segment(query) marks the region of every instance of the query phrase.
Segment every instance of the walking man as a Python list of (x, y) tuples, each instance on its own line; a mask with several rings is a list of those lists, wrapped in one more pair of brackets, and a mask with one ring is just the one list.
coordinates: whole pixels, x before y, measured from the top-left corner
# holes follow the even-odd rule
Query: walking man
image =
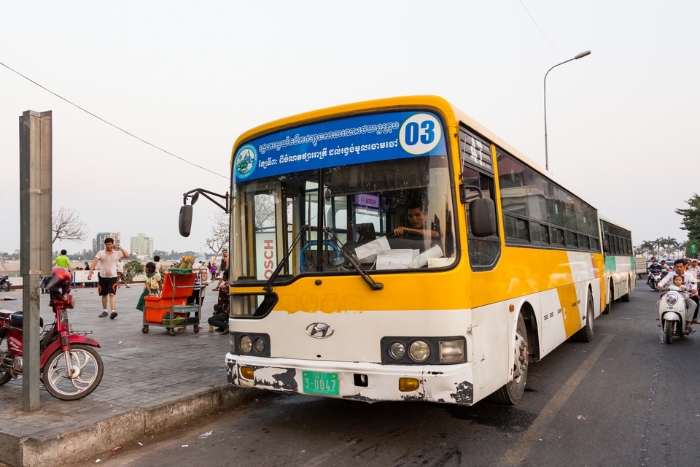
[[(88, 280), (91, 280), (98, 261), (100, 262), (100, 270), (98, 274), (98, 291), (102, 299), (103, 310), (99, 317), (105, 317), (109, 316), (111, 320), (117, 317), (117, 313), (115, 310), (115, 296), (117, 288), (118, 275), (117, 274), (117, 262), (122, 258), (129, 258), (129, 254), (120, 246), (115, 246), (113, 238), (107, 237), (104, 241), (105, 249), (98, 252), (90, 267), (90, 271), (88, 275)], [(111, 314), (107, 313), (107, 300), (108, 296), (111, 308)]]

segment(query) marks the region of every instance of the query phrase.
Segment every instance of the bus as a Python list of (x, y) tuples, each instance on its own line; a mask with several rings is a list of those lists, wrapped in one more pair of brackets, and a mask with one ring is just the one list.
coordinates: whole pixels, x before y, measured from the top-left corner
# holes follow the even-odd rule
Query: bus
[(606, 314), (610, 312), (612, 301), (630, 302), (632, 292), (636, 286), (636, 264), (633, 252), (633, 247), (631, 231), (613, 223), (605, 217), (599, 216), (601, 236), (603, 243), (605, 258), (604, 266), (606, 298), (605, 307), (602, 313)]
[(264, 124), (242, 134), (234, 143), (231, 159), (231, 192), (230, 349), (225, 358), (230, 385), (359, 401), (423, 401), (471, 405), (487, 397), (504, 404), (516, 404), (523, 396), (530, 363), (540, 360), (569, 338), (589, 342), (593, 337), (593, 321), (601, 314), (604, 261), (596, 209), (532, 161), (444, 99), (436, 96), (414, 96), (355, 103), (309, 112)]

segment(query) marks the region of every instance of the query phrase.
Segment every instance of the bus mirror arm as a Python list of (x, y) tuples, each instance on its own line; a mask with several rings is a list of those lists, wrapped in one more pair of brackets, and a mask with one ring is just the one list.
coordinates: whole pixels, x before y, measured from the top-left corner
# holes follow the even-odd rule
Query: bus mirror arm
[[(348, 253), (340, 247), (340, 252), (348, 261), (373, 291), (382, 290), (384, 284), (375, 282), (371, 276), (367, 273), (352, 255)], [(323, 230), (325, 234), (329, 237), (334, 244), (338, 245), (340, 242), (334, 232), (328, 227), (324, 227)]]
[[(183, 194), (183, 205), (187, 205), (188, 198), (191, 199), (190, 205), (194, 205), (197, 201), (200, 194), (218, 206), (228, 214), (230, 213), (230, 197), (228, 192), (224, 195), (219, 194), (205, 189), (198, 188), (189, 191)], [(225, 204), (223, 205), (211, 196), (223, 199)]]
[[(474, 185), (467, 185), (463, 183), (459, 185), (460, 199), (461, 203), (466, 204), (470, 201), (475, 197), (483, 198), (483, 194), (482, 190), (478, 187)], [(470, 190), (477, 190), (478, 194), (474, 193), (470, 193)]]

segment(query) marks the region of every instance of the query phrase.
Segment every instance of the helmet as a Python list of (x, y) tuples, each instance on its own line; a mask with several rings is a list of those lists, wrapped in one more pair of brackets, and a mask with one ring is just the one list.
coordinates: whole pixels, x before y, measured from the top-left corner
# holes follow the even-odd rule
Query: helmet
[(67, 293), (70, 289), (71, 281), (71, 275), (69, 271), (62, 267), (55, 266), (52, 270), (53, 275), (50, 277), (44, 277), (41, 284), (41, 288), (47, 289), (51, 292), (57, 292), (63, 295)]

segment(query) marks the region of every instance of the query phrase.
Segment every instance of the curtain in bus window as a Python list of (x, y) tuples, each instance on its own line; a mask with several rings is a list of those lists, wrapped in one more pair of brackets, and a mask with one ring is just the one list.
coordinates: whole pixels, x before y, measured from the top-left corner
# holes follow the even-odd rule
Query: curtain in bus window
[(411, 189), (425, 187), (430, 183), (430, 168), (447, 167), (447, 161), (445, 157), (432, 156), (406, 159), (400, 159), (348, 166), (335, 167), (328, 170), (329, 175), (328, 184), (333, 196), (380, 192), (402, 189)]
[(549, 182), (537, 172), (506, 155), (499, 153), (498, 160), (500, 189), (503, 210), (546, 222), (548, 221), (548, 208)]

